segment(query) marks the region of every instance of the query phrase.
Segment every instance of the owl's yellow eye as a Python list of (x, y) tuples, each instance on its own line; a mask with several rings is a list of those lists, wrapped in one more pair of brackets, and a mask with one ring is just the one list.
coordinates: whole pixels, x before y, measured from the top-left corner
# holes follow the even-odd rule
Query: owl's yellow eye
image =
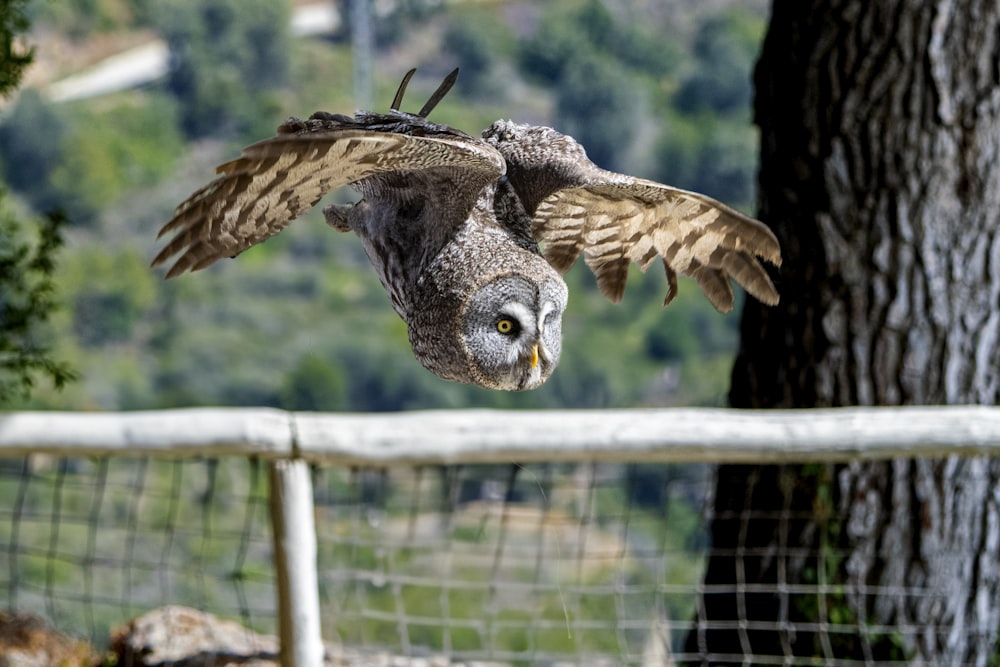
[(500, 319), (496, 325), (497, 331), (502, 334), (511, 334), (514, 330), (514, 322), (509, 319)]

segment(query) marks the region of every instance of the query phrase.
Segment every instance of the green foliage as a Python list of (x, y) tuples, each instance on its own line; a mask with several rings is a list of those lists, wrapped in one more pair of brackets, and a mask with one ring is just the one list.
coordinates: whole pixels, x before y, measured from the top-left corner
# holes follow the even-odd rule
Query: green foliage
[(101, 211), (133, 188), (150, 185), (171, 174), (173, 165), (182, 148), (174, 107), (169, 99), (155, 96), (133, 100), (126, 98), (119, 104), (98, 109), (56, 107), (42, 99), (36, 91), (27, 90), (20, 97), (9, 115), (0, 126), (0, 152), (7, 182), (37, 210), (45, 211), (57, 208), (65, 210), (74, 224), (92, 224)]
[(764, 20), (755, 18), (747, 12), (736, 9), (709, 18), (699, 29), (692, 49), (696, 58), (696, 66), (683, 82), (676, 97), (678, 109), (686, 113), (702, 111), (708, 109), (724, 114), (738, 113), (743, 115), (749, 107), (752, 93), (750, 65), (755, 59), (765, 27)]
[[(0, 189), (0, 406), (28, 396), (38, 376), (46, 377), (58, 389), (75, 377), (69, 365), (52, 357), (48, 321), (55, 307), (53, 287), (54, 258), (62, 244), (61, 230), (65, 221), (62, 215), (53, 213), (38, 221), (36, 227), (37, 239), (33, 242), (25, 239), (24, 227), (7, 208), (4, 191)], [(25, 50), (16, 43), (18, 35), (28, 29), (29, 23), (25, 13), (26, 3), (21, 0), (9, 0), (0, 7), (0, 95), (7, 95), (17, 87), (26, 66), (33, 60), (32, 50)], [(0, 135), (0, 148), (11, 138)]]
[(71, 2), (32, 2), (32, 18), (35, 23), (66, 34), (75, 40), (82, 40), (94, 33), (111, 32), (126, 27), (141, 27), (149, 23), (152, 0), (75, 0)]
[(653, 171), (652, 178), (707, 194), (738, 208), (750, 209), (754, 198), (757, 161), (757, 136), (745, 122), (732, 121), (709, 112), (699, 112), (691, 116), (668, 114), (665, 124), (665, 129), (655, 149), (657, 167)]
[(616, 61), (628, 70), (642, 73), (657, 78), (670, 75), (682, 58), (681, 51), (654, 28), (639, 21), (625, 22), (618, 20), (601, 0), (584, 0), (580, 2), (546, 3), (546, 10), (535, 33), (521, 43), (521, 67), (524, 72), (549, 84), (557, 84), (566, 76), (567, 68), (581, 57), (591, 56), (603, 61)]
[(16, 102), (0, 123), (0, 150), (5, 180), (12, 188), (26, 197), (36, 210), (47, 211), (61, 206), (61, 197), (59, 191), (50, 181), (51, 173), (59, 166), (66, 152), (64, 143), (67, 132), (67, 124), (63, 116), (34, 89), (27, 89), (20, 94)]
[[(651, 359), (667, 363), (680, 363), (690, 359), (705, 358), (734, 349), (736, 342), (736, 332), (728, 318), (721, 316), (711, 308), (705, 308), (703, 296), (691, 281), (686, 280), (679, 285), (679, 293), (666, 309), (648, 309), (643, 318), (643, 348), (645, 355)], [(648, 290), (640, 298), (655, 299), (659, 294)]]
[[(387, 50), (399, 45), (405, 45), (409, 43), (411, 38), (417, 35), (421, 35), (429, 20), (433, 18), (440, 10), (441, 3), (424, 0), (394, 0), (393, 11), (377, 16), (373, 23), (375, 43), (377, 49), (381, 51)], [(345, 12), (349, 11), (349, 5), (355, 0), (345, 0), (339, 4)], [(367, 0), (370, 6), (374, 7), (378, 4), (372, 0)], [(345, 32), (349, 30), (349, 26), (345, 23)]]
[(521, 43), (521, 70), (547, 84), (554, 84), (562, 78), (564, 69), (567, 63), (571, 62), (581, 47), (574, 23), (554, 14), (549, 14), (544, 17), (536, 35)]
[(332, 363), (330, 359), (314, 353), (305, 354), (288, 374), (281, 388), (280, 397), (281, 407), (291, 410), (332, 411), (344, 408), (347, 402), (347, 382), (341, 366)]
[(535, 34), (522, 42), (521, 68), (527, 74), (555, 89), (558, 129), (572, 135), (585, 146), (589, 157), (604, 168), (626, 170), (625, 160), (638, 134), (644, 101), (638, 79), (639, 75), (660, 79), (672, 73), (677, 61), (678, 52), (647, 27), (637, 23), (624, 23), (616, 19), (601, 0), (587, 0), (576, 4), (554, 3), (543, 17)]
[(75, 221), (89, 223), (113, 202), (134, 188), (150, 185), (170, 175), (182, 146), (180, 134), (177, 129), (175, 110), (169, 99), (154, 96), (143, 100), (138, 104), (123, 104), (96, 113), (84, 111), (73, 116), (73, 130), (65, 140), (63, 158), (50, 175), (52, 186), (58, 194), (61, 202), (72, 212)]
[(566, 125), (561, 129), (585, 146), (589, 157), (599, 165), (612, 170), (624, 170), (623, 156), (635, 137), (636, 115), (634, 84), (627, 70), (615, 61), (580, 56), (566, 66), (563, 80), (557, 91), (556, 112)]
[(461, 77), (463, 89), (472, 95), (487, 99), (503, 99), (507, 82), (506, 77), (497, 76), (496, 62), (509, 59), (509, 54), (514, 52), (514, 38), (509, 28), (504, 24), (497, 24), (486, 11), (479, 10), (457, 12), (449, 23), (443, 38), (443, 44), (461, 68)]
[(30, 48), (25, 48), (23, 44), (18, 43), (18, 36), (26, 32), (30, 26), (26, 11), (28, 0), (5, 0), (0, 8), (0, 98), (9, 95), (19, 84), (25, 68), (33, 61), (34, 51)]
[(8, 404), (15, 399), (24, 399), (33, 387), (38, 376), (48, 379), (59, 389), (75, 376), (67, 363), (54, 360), (51, 355), (51, 332), (48, 327), (48, 319), (55, 306), (53, 287), (54, 258), (62, 243), (61, 230), (65, 220), (54, 214), (37, 221), (37, 241), (33, 244), (24, 239), (21, 225), (4, 205), (0, 193), (0, 405)]
[(126, 342), (135, 336), (137, 327), (148, 317), (157, 289), (154, 276), (149, 272), (147, 260), (134, 249), (110, 252), (100, 248), (81, 250), (67, 258), (61, 273), (62, 292), (73, 305), (71, 313), (74, 338), (85, 349)]
[[(394, 410), (475, 406), (507, 409), (723, 403), (736, 336), (736, 316), (718, 316), (689, 280), (666, 311), (660, 307), (665, 288), (663, 276), (632, 274), (623, 304), (607, 303), (583, 263), (567, 275), (571, 290), (561, 365), (544, 387), (525, 393), (492, 392), (439, 380), (412, 358), (404, 324), (393, 314), (356, 237), (331, 233), (315, 212), (273, 239), (214, 269), (161, 284), (145, 264), (155, 251), (152, 237), (175, 205), (210, 177), (212, 166), (232, 158), (242, 143), (266, 137), (284, 116), (350, 110), (350, 49), (326, 40), (283, 41), (284, 9), (228, 0), (194, 3), (177, 0), (94, 0), (104, 14), (131, 26), (152, 16), (181, 60), (164, 92), (153, 88), (56, 106), (27, 90), (0, 122), (0, 155), (10, 187), (38, 211), (63, 205), (78, 225), (58, 282), (69, 309), (53, 317), (57, 350), (84, 371), (85, 381), (64, 394), (36, 390), (33, 404), (47, 407), (132, 408), (201, 404), (281, 406), (296, 409)], [(683, 34), (634, 3), (561, 0), (530, 9), (492, 5), (450, 5), (432, 10), (419, 2), (404, 7), (384, 25), (394, 25), (398, 49), (443, 51), (437, 69), (461, 65), (462, 79), (432, 118), (473, 133), (500, 117), (552, 125), (577, 137), (597, 163), (708, 193), (746, 209), (752, 203), (755, 139), (746, 109), (721, 112), (710, 105), (680, 109), (683, 87), (711, 66), (740, 65), (742, 80), (749, 81), (749, 63), (711, 46), (722, 35), (737, 41), (744, 56), (762, 20), (740, 12)], [(375, 81), (377, 107), (385, 108), (401, 73), (389, 69)], [(417, 76), (403, 107), (413, 111), (437, 82)], [(193, 118), (224, 140), (184, 143)]]
[(181, 127), (191, 138), (230, 132), (242, 133), (251, 128), (261, 104), (271, 104), (270, 97), (262, 94), (285, 85), (289, 69), (289, 5), (268, 0), (211, 0), (195, 3), (184, 0), (160, 0), (156, 7), (157, 22), (168, 44), (171, 55), (171, 69), (168, 76), (168, 88), (181, 104)]

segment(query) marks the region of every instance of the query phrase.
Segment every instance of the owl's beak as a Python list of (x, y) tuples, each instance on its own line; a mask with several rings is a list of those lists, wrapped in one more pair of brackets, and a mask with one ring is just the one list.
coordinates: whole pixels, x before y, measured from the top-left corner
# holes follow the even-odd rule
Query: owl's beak
[(537, 367), (539, 359), (538, 345), (536, 344), (532, 346), (531, 367), (533, 369)]

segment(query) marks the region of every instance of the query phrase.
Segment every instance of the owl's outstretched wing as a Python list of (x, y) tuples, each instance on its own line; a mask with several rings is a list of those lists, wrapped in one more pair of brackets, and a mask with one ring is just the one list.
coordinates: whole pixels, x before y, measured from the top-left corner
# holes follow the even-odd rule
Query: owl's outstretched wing
[(614, 303), (622, 298), (631, 261), (645, 271), (660, 256), (669, 283), (664, 306), (676, 295), (678, 273), (693, 277), (716, 309), (725, 313), (733, 308), (731, 278), (764, 304), (777, 304), (779, 296), (760, 259), (780, 266), (781, 259), (778, 241), (765, 225), (707, 196), (601, 169), (592, 163), (576, 141), (549, 128), (533, 127), (499, 121), (484, 133), (484, 138), (501, 152), (507, 162), (507, 177), (532, 219), (532, 231), (550, 264), (565, 273), (581, 254), (595, 275), (601, 292)]
[(624, 292), (630, 262), (635, 262), (644, 272), (659, 255), (666, 273), (669, 287), (664, 306), (676, 295), (677, 273), (693, 277), (716, 309), (724, 313), (732, 309), (734, 296), (728, 279), (732, 279), (763, 303), (775, 305), (780, 297), (758, 258), (762, 258), (776, 265), (780, 265), (780, 251), (776, 238), (764, 225), (711, 198), (652, 182), (609, 173), (605, 178), (586, 185), (559, 190), (542, 201), (533, 218), (533, 233), (543, 245), (546, 258), (559, 271), (566, 271), (582, 252), (585, 261), (594, 273), (601, 292), (614, 303), (620, 301)]
[(165, 277), (205, 268), (220, 258), (232, 257), (277, 233), (334, 189), (383, 173), (423, 174), (419, 182), (435, 181), (432, 171), (443, 170), (460, 173), (464, 182), (488, 183), (503, 174), (504, 160), (495, 150), (483, 142), (408, 114), (393, 112), (388, 115), (374, 114), (360, 115), (355, 119), (321, 113), (306, 121), (291, 119), (280, 127), (278, 135), (245, 148), (241, 157), (217, 167), (219, 177), (193, 194), (178, 207), (173, 218), (160, 230), (158, 238), (170, 233), (175, 234), (152, 262), (154, 266), (166, 263), (172, 256), (179, 255)]

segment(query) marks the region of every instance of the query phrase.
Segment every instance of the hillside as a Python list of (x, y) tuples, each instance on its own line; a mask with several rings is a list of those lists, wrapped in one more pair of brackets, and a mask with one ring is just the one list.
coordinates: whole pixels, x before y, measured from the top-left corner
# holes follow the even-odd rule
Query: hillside
[[(738, 317), (717, 315), (692, 284), (682, 284), (680, 297), (665, 311), (660, 306), (666, 285), (661, 275), (633, 276), (622, 305), (605, 303), (583, 266), (572, 270), (562, 363), (547, 385), (527, 394), (500, 394), (440, 381), (413, 361), (403, 323), (396, 317), (354, 237), (331, 233), (316, 213), (235, 261), (166, 283), (148, 267), (158, 229), (181, 200), (212, 177), (214, 165), (235, 156), (241, 146), (269, 135), (287, 115), (305, 116), (317, 109), (351, 112), (351, 46), (347, 33), (294, 38), (287, 29), (291, 9), (263, 1), (213, 0), (183, 9), (165, 0), (104, 0), (93, 13), (41, 2), (32, 17), (38, 65), (27, 81), (43, 85), (125, 47), (162, 37), (171, 48), (173, 68), (168, 76), (136, 89), (58, 104), (28, 87), (5, 109), (0, 129), (0, 160), (9, 195), (5, 203), (26, 215), (61, 208), (71, 220), (57, 275), (62, 304), (51, 331), (59, 354), (78, 368), (82, 379), (61, 394), (43, 387), (24, 408), (129, 409), (191, 405), (271, 405), (299, 409), (389, 410), (440, 407), (597, 407), (654, 404), (721, 404), (724, 400)], [(403, 108), (418, 108), (446, 71), (458, 64), (463, 76), (432, 117), (474, 134), (498, 117), (545, 124), (575, 135), (601, 165), (704, 192), (749, 211), (753, 209), (756, 138), (749, 121), (750, 73), (764, 25), (763, 4), (676, 2), (667, 13), (660, 2), (573, 0), (545, 3), (455, 3), (433, 7), (411, 0), (378, 19), (375, 37), (374, 105), (384, 109), (405, 69), (419, 67)]]

